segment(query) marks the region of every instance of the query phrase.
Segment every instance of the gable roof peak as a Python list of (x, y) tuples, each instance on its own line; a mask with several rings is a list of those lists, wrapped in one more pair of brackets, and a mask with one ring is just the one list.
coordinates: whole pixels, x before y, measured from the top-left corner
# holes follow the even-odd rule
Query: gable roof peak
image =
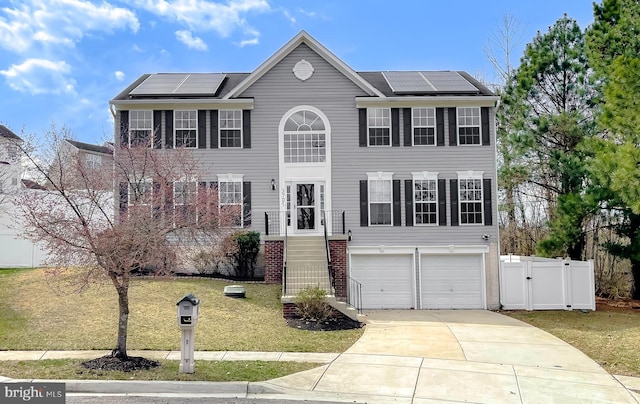
[(304, 43), (350, 80), (364, 91), (371, 96), (385, 97), (385, 95), (368, 82), (355, 71), (304, 30), (301, 30), (270, 57), (265, 61), (227, 94), (222, 99), (229, 99), (238, 96), (248, 88), (293, 51), (301, 44)]

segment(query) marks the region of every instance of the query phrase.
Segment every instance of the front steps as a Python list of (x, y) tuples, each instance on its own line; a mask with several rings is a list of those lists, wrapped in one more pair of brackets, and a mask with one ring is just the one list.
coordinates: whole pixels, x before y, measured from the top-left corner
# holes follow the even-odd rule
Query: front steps
[(284, 292), (285, 297), (294, 297), (301, 291), (307, 287), (318, 287), (326, 291), (329, 295), (333, 294), (328, 271), (328, 263), (326, 253), (324, 237), (289, 237), (287, 242), (286, 273), (286, 277), (285, 281), (286, 289)]

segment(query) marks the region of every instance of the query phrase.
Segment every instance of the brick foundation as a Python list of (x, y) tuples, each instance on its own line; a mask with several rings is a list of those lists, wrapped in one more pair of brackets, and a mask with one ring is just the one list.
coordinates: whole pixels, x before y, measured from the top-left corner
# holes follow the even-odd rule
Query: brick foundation
[(284, 240), (266, 240), (264, 246), (264, 275), (265, 283), (270, 284), (282, 284), (283, 256), (284, 244)]
[(329, 247), (333, 271), (334, 271), (335, 291), (336, 298), (340, 300), (346, 300), (347, 296), (347, 240), (329, 240)]

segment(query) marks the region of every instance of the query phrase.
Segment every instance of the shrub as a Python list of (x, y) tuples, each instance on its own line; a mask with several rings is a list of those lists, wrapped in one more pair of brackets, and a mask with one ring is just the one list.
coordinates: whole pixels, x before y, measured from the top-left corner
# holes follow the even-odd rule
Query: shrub
[(240, 231), (232, 234), (232, 240), (236, 243), (237, 247), (233, 253), (232, 258), (234, 262), (235, 275), (242, 278), (253, 278), (254, 276), (255, 267), (260, 247), (260, 233), (256, 231)]
[(298, 293), (295, 301), (297, 312), (302, 319), (316, 321), (324, 321), (332, 317), (333, 311), (331, 307), (325, 301), (326, 291), (318, 287), (307, 287)]

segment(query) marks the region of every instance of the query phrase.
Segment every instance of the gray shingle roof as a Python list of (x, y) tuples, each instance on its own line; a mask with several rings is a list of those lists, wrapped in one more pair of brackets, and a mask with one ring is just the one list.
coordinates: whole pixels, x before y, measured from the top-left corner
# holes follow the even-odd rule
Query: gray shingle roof
[(67, 142), (79, 149), (94, 152), (105, 154), (111, 154), (113, 153), (112, 149), (108, 147), (91, 144), (86, 143), (68, 139), (66, 139)]
[(22, 140), (22, 139), (13, 132), (3, 125), (0, 125), (0, 137), (23, 141)]

